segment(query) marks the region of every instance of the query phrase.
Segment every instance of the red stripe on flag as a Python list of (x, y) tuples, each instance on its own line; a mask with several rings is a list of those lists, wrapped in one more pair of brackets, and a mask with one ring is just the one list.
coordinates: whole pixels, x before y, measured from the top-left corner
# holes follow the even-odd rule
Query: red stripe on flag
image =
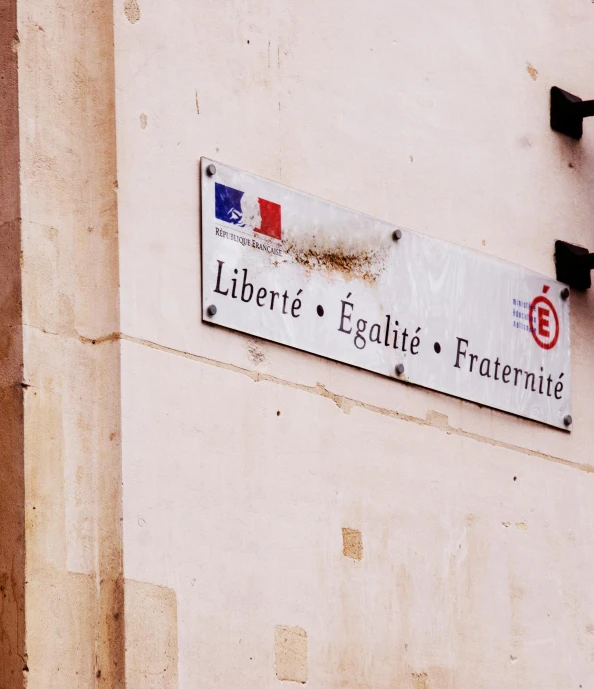
[(280, 205), (264, 199), (258, 198), (261, 218), (261, 224), (259, 230), (255, 230), (260, 233), (281, 240), (281, 207)]

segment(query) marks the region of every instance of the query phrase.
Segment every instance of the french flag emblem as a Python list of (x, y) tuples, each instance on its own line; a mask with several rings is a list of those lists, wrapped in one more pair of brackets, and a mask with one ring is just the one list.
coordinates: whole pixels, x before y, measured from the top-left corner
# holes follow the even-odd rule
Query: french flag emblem
[(273, 202), (247, 194), (242, 191), (215, 182), (215, 215), (217, 219), (240, 227), (244, 227), (276, 239), (282, 239), (281, 220), (281, 206)]

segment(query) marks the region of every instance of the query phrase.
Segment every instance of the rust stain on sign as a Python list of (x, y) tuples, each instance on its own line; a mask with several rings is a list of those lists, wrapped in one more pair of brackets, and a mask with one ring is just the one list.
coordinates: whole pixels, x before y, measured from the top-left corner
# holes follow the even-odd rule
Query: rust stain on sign
[(289, 240), (284, 248), (287, 253), (299, 264), (310, 270), (322, 270), (339, 273), (348, 279), (361, 279), (371, 284), (375, 283), (383, 270), (385, 261), (385, 252), (378, 249), (372, 250), (336, 246), (326, 248), (315, 243), (311, 245), (298, 243)]

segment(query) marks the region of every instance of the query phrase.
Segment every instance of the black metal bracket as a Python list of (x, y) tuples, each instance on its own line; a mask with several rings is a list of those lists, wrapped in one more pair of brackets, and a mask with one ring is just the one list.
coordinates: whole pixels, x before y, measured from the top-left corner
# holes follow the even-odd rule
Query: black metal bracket
[(577, 290), (585, 290), (591, 288), (591, 279), (590, 272), (594, 266), (594, 254), (582, 247), (570, 244), (559, 240), (555, 242), (555, 254), (556, 276), (557, 280), (565, 283)]
[(561, 89), (555, 86), (551, 88), (550, 109), (550, 126), (554, 130), (578, 140), (582, 137), (583, 129), (583, 118), (586, 117), (594, 116), (594, 100), (584, 101), (580, 98)]

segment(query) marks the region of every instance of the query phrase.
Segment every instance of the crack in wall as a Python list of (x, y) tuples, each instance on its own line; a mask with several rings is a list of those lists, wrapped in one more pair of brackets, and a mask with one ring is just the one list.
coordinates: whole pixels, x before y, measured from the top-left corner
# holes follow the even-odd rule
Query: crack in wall
[(321, 383), (311, 386), (286, 380), (278, 377), (186, 352), (121, 333), (120, 339), (212, 366), (228, 370), (248, 377), (257, 383), (264, 381), (316, 395), (332, 400), (345, 414), (349, 414), (353, 408), (359, 408), (377, 414), (423, 426), (434, 428), (449, 435), (453, 435), (514, 452), (552, 462), (587, 473), (594, 473), (594, 466), (584, 464), (516, 445), (450, 426), (446, 415), (428, 409), (425, 418), (418, 417), (364, 402), (360, 400), (337, 394), (329, 390)]
[[(93, 338), (82, 336), (75, 338), (82, 343), (95, 345), (123, 340), (207, 365), (231, 371), (248, 377), (256, 383), (264, 381), (316, 395), (332, 400), (345, 414), (350, 414), (353, 408), (359, 408), (374, 413), (436, 429), (446, 433), (496, 447), (559, 464), (588, 473), (594, 473), (594, 466), (573, 461), (492, 438), (450, 426), (447, 415), (431, 410), (427, 411), (425, 418), (418, 417), (391, 409), (367, 403), (357, 399), (335, 393), (328, 389), (321, 383), (311, 386), (287, 380), (268, 374), (248, 369), (187, 352), (122, 333), (111, 333), (104, 336)], [(56, 333), (51, 333), (34, 326), (25, 326), (53, 336), (63, 337)]]

